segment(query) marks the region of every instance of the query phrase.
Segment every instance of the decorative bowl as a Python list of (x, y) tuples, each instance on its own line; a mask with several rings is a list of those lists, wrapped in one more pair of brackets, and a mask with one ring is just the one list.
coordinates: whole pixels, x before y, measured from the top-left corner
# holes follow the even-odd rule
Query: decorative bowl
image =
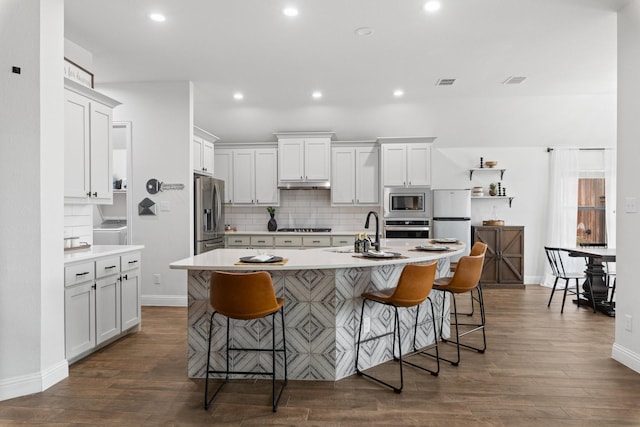
[(491, 168), (495, 167), (498, 163), (497, 161), (486, 161), (485, 164), (487, 167)]

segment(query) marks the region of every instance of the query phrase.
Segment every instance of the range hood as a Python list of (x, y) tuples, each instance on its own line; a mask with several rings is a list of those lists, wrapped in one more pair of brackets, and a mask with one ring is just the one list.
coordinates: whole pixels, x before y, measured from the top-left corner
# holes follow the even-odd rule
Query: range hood
[(303, 190), (330, 189), (330, 181), (317, 181), (313, 182), (303, 181), (298, 182), (294, 181), (286, 182), (278, 182), (278, 189), (289, 190)]

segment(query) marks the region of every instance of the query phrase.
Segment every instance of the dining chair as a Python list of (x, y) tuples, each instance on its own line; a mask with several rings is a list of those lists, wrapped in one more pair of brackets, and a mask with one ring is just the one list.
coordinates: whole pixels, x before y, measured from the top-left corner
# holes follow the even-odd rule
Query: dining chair
[[(211, 273), (210, 286), (210, 302), (213, 312), (210, 318), (204, 403), (205, 410), (209, 408), (210, 404), (229, 380), (229, 374), (256, 375), (270, 375), (272, 380), (272, 406), (273, 412), (277, 412), (277, 407), (283, 391), (288, 382), (284, 313), (284, 299), (276, 297), (271, 277), (266, 271), (247, 273), (236, 273), (215, 271)], [(246, 348), (230, 347), (230, 319), (239, 320), (251, 320), (263, 318), (271, 316), (271, 348)], [(233, 371), (229, 369), (230, 351), (244, 351), (271, 352), (271, 371)], [(214, 318), (218, 313), (226, 318), (226, 370), (211, 369), (211, 344), (214, 325)], [(276, 353), (283, 353), (284, 380), (279, 392), (276, 398)], [(209, 398), (209, 374), (225, 374), (223, 381), (218, 387), (213, 395)], [(276, 348), (275, 317), (278, 312), (281, 318), (282, 338), (282, 348)]]
[[(370, 379), (390, 388), (396, 393), (400, 393), (403, 388), (403, 364), (407, 364), (431, 374), (437, 377), (440, 368), (435, 317), (433, 303), (429, 296), (433, 287), (437, 266), (436, 262), (428, 264), (408, 264), (403, 268), (396, 287), (382, 290), (366, 292), (361, 295), (363, 299), (362, 303), (356, 351), (355, 368), (356, 374)], [(359, 366), (360, 345), (389, 335), (389, 332), (362, 340), (362, 331), (364, 308), (367, 301), (389, 306), (394, 309), (392, 354), (394, 359), (399, 362), (400, 385), (397, 387), (361, 370)], [(424, 354), (431, 356), (416, 347), (417, 326), (420, 306), (427, 299), (431, 307), (431, 317), (434, 334), (434, 342), (436, 365), (436, 369), (432, 370), (406, 360), (407, 357), (418, 354)], [(398, 308), (410, 308), (416, 306), (415, 322), (414, 323), (413, 352), (403, 355), (402, 350), (402, 340), (399, 321)], [(395, 347), (396, 339), (398, 344), (398, 357), (395, 356)]]
[[(547, 306), (550, 307), (553, 296), (556, 290), (557, 284), (560, 279), (564, 280), (565, 284), (561, 309), (561, 313), (563, 313), (567, 292), (577, 296), (577, 306), (580, 307), (580, 286), (579, 281), (587, 279), (584, 272), (571, 272), (566, 270), (565, 263), (563, 260), (563, 252), (560, 248), (544, 246), (544, 249), (552, 271), (552, 273), (555, 278), (549, 301)], [(571, 280), (575, 280), (575, 290), (570, 290), (569, 283)]]

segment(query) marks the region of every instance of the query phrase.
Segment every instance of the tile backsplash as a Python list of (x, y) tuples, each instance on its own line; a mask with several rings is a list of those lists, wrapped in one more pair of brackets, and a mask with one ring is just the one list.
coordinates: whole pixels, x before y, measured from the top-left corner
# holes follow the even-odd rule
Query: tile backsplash
[(93, 214), (92, 216), (93, 205), (87, 204), (65, 204), (64, 209), (64, 237), (79, 237), (80, 242), (85, 242), (89, 244), (93, 244)]
[[(275, 217), (279, 228), (331, 227), (333, 231), (364, 231), (364, 223), (368, 212), (373, 210), (381, 214), (380, 208), (375, 206), (359, 207), (331, 207), (331, 190), (280, 190), (280, 206), (276, 207)], [(225, 210), (225, 223), (235, 227), (239, 231), (267, 231), (267, 223), (270, 218), (265, 206), (255, 207), (243, 207), (226, 205)]]

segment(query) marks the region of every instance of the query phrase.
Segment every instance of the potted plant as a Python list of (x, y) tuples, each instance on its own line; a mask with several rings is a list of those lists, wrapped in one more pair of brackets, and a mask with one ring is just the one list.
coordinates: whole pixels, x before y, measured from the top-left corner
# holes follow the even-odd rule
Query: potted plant
[(270, 216), (270, 220), (268, 222), (268, 231), (276, 231), (277, 229), (277, 223), (274, 217), (276, 209), (271, 206), (267, 206), (267, 210)]
[(497, 192), (496, 187), (497, 189), (497, 184), (495, 183), (491, 183), (489, 186), (489, 192), (490, 196), (496, 196)]

